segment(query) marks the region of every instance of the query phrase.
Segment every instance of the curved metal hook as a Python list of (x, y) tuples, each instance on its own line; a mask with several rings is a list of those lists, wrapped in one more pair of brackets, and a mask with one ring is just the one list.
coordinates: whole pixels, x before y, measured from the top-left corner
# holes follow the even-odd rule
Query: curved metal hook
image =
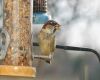
[[(100, 63), (100, 55), (96, 50), (88, 48), (77, 47), (69, 46), (56, 45), (56, 48), (60, 49), (69, 50), (82, 51), (86, 51), (94, 53), (97, 57)], [(39, 44), (37, 43), (33, 43), (33, 46), (39, 46)]]

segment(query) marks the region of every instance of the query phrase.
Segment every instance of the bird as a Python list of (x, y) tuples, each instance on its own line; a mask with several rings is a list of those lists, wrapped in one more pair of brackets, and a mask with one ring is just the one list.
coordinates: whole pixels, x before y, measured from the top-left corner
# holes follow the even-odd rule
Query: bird
[(45, 62), (50, 64), (53, 57), (56, 46), (56, 39), (55, 41), (56, 35), (56, 31), (57, 33), (60, 29), (61, 31), (61, 25), (57, 22), (53, 20), (48, 20), (43, 26), (42, 28), (38, 34), (39, 43), (40, 51), (41, 52), (39, 56), (36, 56), (39, 58), (45, 60)]

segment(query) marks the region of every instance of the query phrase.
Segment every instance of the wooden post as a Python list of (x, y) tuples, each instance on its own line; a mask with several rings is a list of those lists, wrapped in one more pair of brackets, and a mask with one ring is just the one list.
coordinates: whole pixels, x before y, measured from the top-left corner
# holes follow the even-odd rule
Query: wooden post
[(31, 13), (31, 2), (32, 4), (31, 0), (4, 0), (4, 27), (8, 33), (10, 38), (9, 38), (10, 40), (6, 55), (2, 66), (0, 66), (0, 75), (4, 75), (19, 76), (34, 77), (35, 75), (35, 68), (32, 67), (32, 49), (31, 32), (31, 21), (32, 23), (31, 16), (32, 18)]

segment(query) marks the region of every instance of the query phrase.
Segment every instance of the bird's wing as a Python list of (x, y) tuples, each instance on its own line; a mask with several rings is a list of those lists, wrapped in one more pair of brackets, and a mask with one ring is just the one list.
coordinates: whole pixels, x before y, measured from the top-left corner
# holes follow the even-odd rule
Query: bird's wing
[(55, 50), (56, 44), (55, 40), (55, 36), (53, 35), (50, 42), (50, 50), (52, 54)]
[(51, 46), (50, 47), (51, 41), (51, 36), (47, 37), (47, 36), (44, 32), (40, 32), (38, 36), (39, 40), (40, 49), (43, 55), (47, 55), (48, 56), (51, 52), (50, 48)]

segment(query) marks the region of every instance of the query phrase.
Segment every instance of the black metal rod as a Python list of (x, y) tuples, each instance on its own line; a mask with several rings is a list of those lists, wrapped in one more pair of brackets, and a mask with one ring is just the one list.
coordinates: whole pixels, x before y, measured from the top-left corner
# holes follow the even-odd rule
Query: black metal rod
[[(88, 48), (76, 47), (70, 46), (66, 46), (56, 45), (56, 48), (60, 49), (69, 50), (82, 51), (86, 51), (94, 53), (97, 57), (100, 63), (100, 55), (96, 50)], [(39, 44), (37, 43), (33, 43), (33, 46), (39, 46)]]

